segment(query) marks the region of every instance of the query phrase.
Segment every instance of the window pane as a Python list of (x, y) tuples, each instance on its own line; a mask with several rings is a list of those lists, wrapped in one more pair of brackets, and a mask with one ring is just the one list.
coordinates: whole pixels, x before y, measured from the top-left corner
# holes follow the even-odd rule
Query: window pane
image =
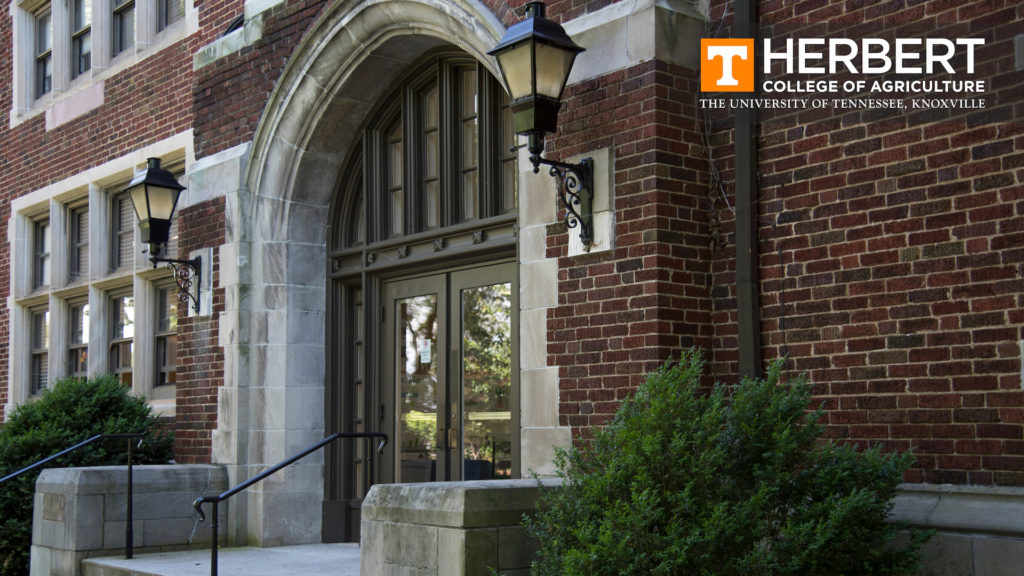
[(502, 100), (500, 113), (501, 119), (501, 134), (502, 148), (500, 152), (502, 156), (510, 154), (509, 150), (517, 145), (516, 136), (514, 132), (513, 114), (509, 102), (507, 94), (502, 93), (501, 101)]
[(390, 196), (389, 200), (390, 218), (389, 223), (391, 236), (404, 234), (404, 195), (403, 184), (404, 180), (403, 161), (402, 122), (398, 120), (388, 133), (388, 147), (387, 151), (388, 181)]
[(469, 116), (477, 114), (478, 107), (477, 98), (477, 74), (475, 69), (464, 69), (461, 74), (461, 109), (463, 117)]
[(133, 338), (134, 334), (134, 296), (126, 296), (112, 298), (111, 315), (111, 321), (112, 331), (111, 338), (115, 340)]
[(49, 313), (47, 309), (39, 312), (34, 312), (32, 318), (32, 348), (35, 350), (47, 349), (49, 345)]
[(70, 260), (69, 264), (70, 280), (88, 277), (89, 262), (89, 214), (87, 206), (71, 210), (70, 219)]
[(69, 326), (70, 327), (68, 357), (69, 375), (77, 377), (83, 377), (87, 376), (88, 362), (89, 316), (89, 306), (87, 302), (72, 303), (69, 307)]
[(129, 48), (133, 47), (135, 40), (135, 8), (134, 1), (119, 3), (114, 10), (113, 19), (113, 56)]
[(427, 217), (426, 224), (428, 228), (437, 228), (440, 224), (439, 220), (440, 208), (440, 194), (439, 181), (435, 180), (426, 184), (426, 207)]
[(52, 22), (51, 15), (48, 11), (36, 16), (35, 29), (35, 97), (40, 97), (50, 92), (52, 88)]
[(158, 301), (158, 332), (176, 331), (177, 327), (177, 307), (178, 303), (177, 294), (177, 290), (172, 288), (163, 288), (159, 290)]
[(91, 34), (87, 31), (73, 38), (72, 57), (72, 76), (75, 77), (91, 69)]
[(70, 310), (70, 344), (80, 344), (87, 343), (89, 335), (89, 303), (79, 303), (71, 305)]
[(440, 164), (440, 146), (439, 139), (440, 133), (438, 125), (439, 111), (439, 91), (436, 85), (424, 93), (422, 101), (423, 131), (423, 173), (422, 200), (425, 212), (423, 223), (427, 229), (436, 228), (440, 225), (440, 184), (439, 180)]
[(476, 167), (478, 160), (478, 129), (477, 118), (473, 118), (462, 122), (462, 164), (463, 168), (471, 168)]
[(158, 323), (156, 342), (156, 386), (169, 385), (176, 383), (176, 344), (177, 310), (178, 303), (176, 287), (167, 286), (158, 290), (158, 308), (157, 313)]
[(176, 336), (167, 336), (158, 338), (157, 345), (157, 386), (168, 385), (172, 385), (176, 383)]
[(508, 95), (502, 92), (499, 111), (500, 119), (500, 138), (501, 146), (497, 153), (501, 160), (501, 209), (503, 213), (509, 211), (517, 207), (517, 153), (516, 149), (517, 139), (514, 131), (513, 116), (510, 105)]
[(133, 264), (134, 234), (134, 228), (135, 213), (130, 199), (127, 193), (122, 193), (114, 197), (113, 204), (114, 237), (113, 239), (112, 268), (116, 269)]
[(51, 15), (48, 11), (47, 13), (38, 15), (36, 19), (36, 54), (39, 55), (52, 49), (52, 38)]
[(129, 295), (111, 297), (110, 313), (111, 339), (109, 361), (109, 370), (117, 376), (119, 381), (127, 386), (131, 386), (132, 380), (133, 347), (134, 327), (134, 297)]
[(33, 288), (37, 288), (49, 286), (50, 282), (50, 226), (48, 220), (41, 220), (34, 223), (34, 276)]
[(478, 214), (478, 172), (475, 170), (463, 173), (463, 219), (468, 220), (476, 218)]
[(87, 347), (75, 347), (68, 350), (69, 357), (68, 360), (70, 377), (86, 377), (88, 370), (88, 351)]
[(90, 25), (91, 24), (92, 8), (92, 0), (74, 0), (73, 17), (73, 27), (76, 32)]
[(48, 93), (52, 90), (52, 59), (49, 53), (37, 59), (36, 66), (36, 97), (38, 98)]
[(517, 204), (516, 190), (517, 184), (517, 160), (507, 160), (502, 163), (502, 210), (507, 211), (515, 208)]
[(389, 182), (392, 187), (398, 187), (402, 185), (403, 169), (402, 163), (403, 157), (402, 142), (400, 140), (390, 143), (390, 175)]
[(72, 42), (71, 65), (71, 74), (73, 78), (91, 69), (91, 28), (92, 0), (72, 0)]
[(31, 395), (37, 395), (48, 386), (48, 353), (44, 352), (32, 355), (32, 362), (30, 379)]
[(183, 0), (159, 0), (158, 5), (159, 13), (158, 26), (158, 30), (162, 30), (172, 23), (176, 21), (182, 17), (184, 13), (184, 4)]
[(459, 156), (462, 173), (460, 185), (461, 189), (460, 199), (461, 203), (460, 212), (462, 220), (471, 220), (479, 217), (478, 165), (479, 161), (479, 128), (477, 112), (478, 108), (477, 74), (475, 69), (462, 69), (459, 74), (459, 108), (460, 112), (459, 143)]
[(32, 311), (31, 328), (31, 355), (30, 378), (30, 391), (32, 395), (36, 395), (48, 386), (48, 357), (49, 335), (49, 310)]

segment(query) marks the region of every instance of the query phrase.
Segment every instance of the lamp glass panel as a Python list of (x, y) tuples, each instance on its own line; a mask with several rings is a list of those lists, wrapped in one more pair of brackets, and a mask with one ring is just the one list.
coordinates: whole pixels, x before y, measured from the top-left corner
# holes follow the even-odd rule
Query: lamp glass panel
[(536, 52), (537, 69), (536, 73), (537, 93), (557, 100), (561, 98), (562, 92), (574, 61), (576, 55), (574, 52), (541, 43), (536, 43)]
[(513, 100), (532, 95), (532, 79), (531, 64), (532, 42), (526, 41), (511, 48), (505, 52), (497, 55), (498, 62), (508, 85), (508, 89)]
[(180, 191), (174, 189), (155, 186), (148, 186), (149, 194), (150, 217), (155, 219), (166, 220), (171, 220)]
[(150, 217), (149, 208), (147, 204), (146, 191), (146, 185), (139, 185), (132, 188), (128, 191), (131, 201), (139, 221), (146, 220)]

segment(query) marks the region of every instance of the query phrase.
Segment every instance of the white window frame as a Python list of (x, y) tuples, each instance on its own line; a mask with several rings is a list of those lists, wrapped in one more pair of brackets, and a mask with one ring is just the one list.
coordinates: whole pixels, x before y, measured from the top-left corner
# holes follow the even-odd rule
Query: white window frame
[[(12, 107), (9, 112), (11, 128), (62, 103), (71, 106), (83, 106), (81, 102), (71, 102), (71, 97), (159, 52), (185, 38), (199, 31), (198, 13), (193, 0), (184, 0), (184, 15), (161, 29), (158, 20), (160, 0), (135, 0), (135, 36), (134, 45), (116, 56), (112, 55), (113, 35), (113, 7), (117, 0), (94, 0), (89, 34), (91, 39), (91, 68), (75, 77), (72, 73), (73, 31), (72, 2), (64, 0), (13, 0), (11, 7), (13, 28), (12, 89)], [(51, 54), (52, 72), (51, 88), (48, 94), (36, 97), (36, 16), (50, 9), (52, 36)], [(97, 102), (89, 101), (92, 106), (102, 104), (102, 89)]]
[[(111, 371), (108, 365), (111, 337), (110, 296), (131, 292), (135, 299), (136, 312), (132, 365), (132, 392), (150, 397), (156, 384), (157, 287), (172, 282), (172, 272), (162, 267), (154, 269), (142, 250), (138, 229), (134, 226), (135, 258), (133, 265), (114, 271), (109, 270), (111, 243), (109, 208), (111, 193), (122, 190), (136, 170), (143, 168), (148, 157), (159, 157), (168, 165), (191, 165), (194, 161), (191, 132), (187, 132), (13, 200), (8, 225), (11, 250), (10, 297), (8, 303), (10, 322), (7, 413), (31, 398), (32, 312), (46, 307), (49, 311), (48, 384), (70, 375), (71, 305), (88, 302), (90, 319), (87, 349), (89, 377)], [(72, 213), (87, 204), (89, 217), (89, 266), (87, 274), (72, 281), (69, 271), (73, 246), (69, 236)], [(50, 222), (50, 287), (33, 289), (34, 223), (46, 217)], [(157, 414), (174, 415), (174, 402), (156, 402), (152, 404)], [(178, 178), (187, 187), (187, 176)]]

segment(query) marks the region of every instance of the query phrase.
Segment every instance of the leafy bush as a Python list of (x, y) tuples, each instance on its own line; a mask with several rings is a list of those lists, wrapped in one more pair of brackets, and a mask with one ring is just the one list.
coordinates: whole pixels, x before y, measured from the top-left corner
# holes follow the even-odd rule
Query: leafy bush
[(538, 576), (661, 575), (825, 576), (906, 574), (917, 564), (919, 548), (931, 534), (912, 530), (908, 545), (897, 546), (892, 539), (902, 528), (886, 522), (897, 485), (913, 459), (910, 454), (881, 454), (877, 448), (861, 451), (846, 445), (819, 441), (821, 410), (808, 413), (810, 389), (802, 378), (788, 385), (780, 383), (781, 363), (774, 363), (764, 379), (746, 379), (737, 387), (700, 388), (702, 365), (699, 352), (688, 351), (679, 363), (666, 364), (643, 384), (589, 446), (575, 446), (555, 453), (564, 488), (549, 492), (525, 527), (541, 546), (531, 573)]
[[(67, 379), (57, 382), (52, 390), (44, 392), (38, 400), (21, 405), (8, 415), (7, 422), (0, 432), (0, 478), (98, 434), (141, 432), (147, 434), (142, 447), (134, 451), (134, 463), (166, 463), (171, 457), (172, 438), (169, 432), (161, 429), (160, 424), (143, 398), (133, 396), (112, 376), (107, 375), (88, 380)], [(41, 470), (35, 470), (0, 485), (0, 576), (26, 576), (29, 572), (33, 497), (36, 480)], [(63, 467), (126, 464), (126, 440), (105, 440), (80, 449), (49, 465)]]

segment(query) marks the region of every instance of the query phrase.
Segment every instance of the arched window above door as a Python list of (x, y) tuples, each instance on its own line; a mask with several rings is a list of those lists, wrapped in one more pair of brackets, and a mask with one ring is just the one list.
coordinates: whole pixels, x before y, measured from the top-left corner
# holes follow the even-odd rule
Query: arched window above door
[(359, 151), (351, 155), (344, 171), (334, 221), (333, 250), (343, 250), (425, 233), (441, 232), (445, 229), (515, 212), (516, 206), (517, 155), (508, 98), (500, 83), (481, 64), (465, 54), (445, 50), (426, 57), (381, 101), (364, 130)]

